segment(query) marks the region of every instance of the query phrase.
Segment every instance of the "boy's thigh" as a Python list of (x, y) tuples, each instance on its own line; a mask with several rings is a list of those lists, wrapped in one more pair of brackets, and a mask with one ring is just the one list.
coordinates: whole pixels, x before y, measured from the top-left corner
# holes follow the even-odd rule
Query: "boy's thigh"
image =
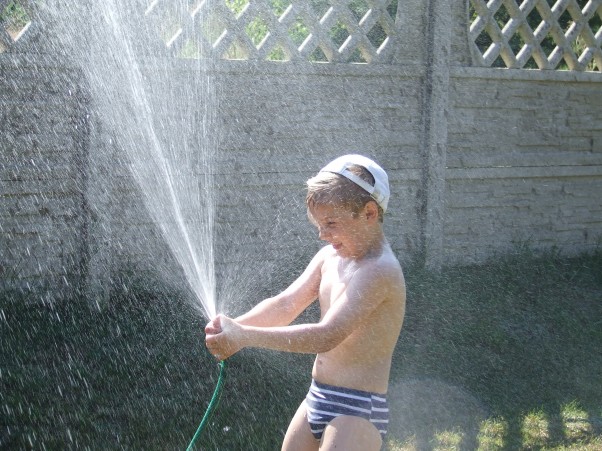
[(290, 423), (283, 442), (282, 451), (318, 451), (319, 447), (319, 441), (315, 439), (312, 433), (308, 422), (305, 401), (303, 401), (297, 411)]
[(337, 417), (328, 423), (324, 431), (320, 447), (320, 451), (336, 450), (355, 451), (377, 451), (381, 449), (382, 443), (381, 435), (375, 426), (369, 420), (358, 417), (345, 415)]

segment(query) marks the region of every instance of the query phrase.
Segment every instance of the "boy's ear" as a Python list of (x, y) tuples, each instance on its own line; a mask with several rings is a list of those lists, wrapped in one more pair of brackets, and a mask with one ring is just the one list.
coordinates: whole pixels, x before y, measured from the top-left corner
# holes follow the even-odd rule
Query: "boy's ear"
[(364, 213), (369, 220), (374, 219), (378, 220), (379, 212), (378, 214), (378, 209), (377, 205), (375, 201), (370, 201), (365, 205), (364, 209)]

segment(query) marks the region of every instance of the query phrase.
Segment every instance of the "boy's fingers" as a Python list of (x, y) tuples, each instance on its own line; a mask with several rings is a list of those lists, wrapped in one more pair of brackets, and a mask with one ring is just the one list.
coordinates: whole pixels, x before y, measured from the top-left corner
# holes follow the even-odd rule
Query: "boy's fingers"
[(219, 347), (216, 339), (214, 335), (208, 335), (206, 338), (206, 346), (210, 353), (216, 357), (218, 356), (219, 352)]
[(205, 329), (205, 333), (208, 335), (214, 335), (219, 333), (220, 331), (214, 327), (210, 325), (207, 325)]
[(208, 323), (205, 327), (205, 333), (208, 334), (217, 334), (221, 332), (222, 331), (221, 324), (218, 318), (214, 318), (213, 320)]
[(227, 347), (222, 346), (218, 343), (215, 343), (212, 341), (206, 345), (210, 353), (218, 360), (224, 360), (229, 357), (231, 353), (227, 348)]

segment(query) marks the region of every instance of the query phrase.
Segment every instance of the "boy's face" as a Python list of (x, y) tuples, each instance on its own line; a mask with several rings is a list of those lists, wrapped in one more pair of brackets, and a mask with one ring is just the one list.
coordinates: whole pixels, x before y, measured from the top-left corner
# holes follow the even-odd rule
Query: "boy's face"
[(339, 256), (347, 258), (359, 257), (365, 253), (367, 230), (369, 223), (363, 210), (358, 213), (353, 213), (350, 209), (340, 206), (326, 204), (322, 205), (314, 205), (308, 209), (308, 215), (311, 221), (318, 229), (320, 239), (326, 241), (331, 244)]

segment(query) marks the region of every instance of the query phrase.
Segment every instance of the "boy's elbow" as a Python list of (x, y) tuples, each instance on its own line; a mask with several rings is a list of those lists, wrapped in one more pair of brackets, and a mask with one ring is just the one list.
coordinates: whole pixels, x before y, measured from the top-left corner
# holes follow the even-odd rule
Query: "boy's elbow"
[(317, 353), (324, 353), (332, 350), (342, 343), (344, 341), (348, 334), (341, 330), (337, 330), (336, 328), (330, 327), (327, 325), (322, 325), (321, 330), (319, 334), (320, 338)]
[(322, 343), (318, 345), (316, 349), (312, 351), (312, 353), (319, 354), (323, 354), (328, 352), (331, 351), (337, 347), (340, 342), (330, 342), (326, 343)]

